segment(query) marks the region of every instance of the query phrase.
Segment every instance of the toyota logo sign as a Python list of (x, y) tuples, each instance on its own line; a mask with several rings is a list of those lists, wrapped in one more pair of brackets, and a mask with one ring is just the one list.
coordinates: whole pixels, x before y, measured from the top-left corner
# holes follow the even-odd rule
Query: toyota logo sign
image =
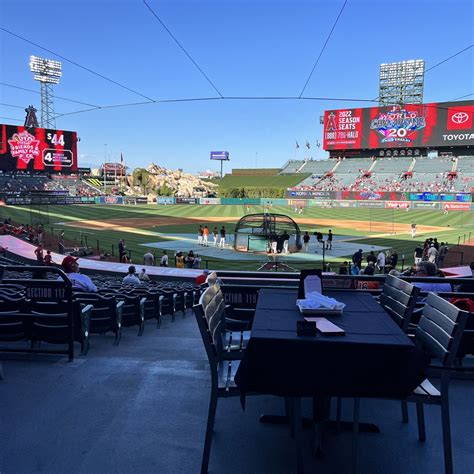
[(468, 121), (469, 117), (467, 113), (465, 112), (458, 112), (454, 114), (451, 117), (452, 122), (456, 124), (462, 124)]

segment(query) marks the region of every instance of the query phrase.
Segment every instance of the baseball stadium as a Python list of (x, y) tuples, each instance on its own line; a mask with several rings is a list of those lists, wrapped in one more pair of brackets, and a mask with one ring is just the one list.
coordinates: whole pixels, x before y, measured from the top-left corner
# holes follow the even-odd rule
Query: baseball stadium
[[(157, 472), (366, 473), (471, 472), (474, 465), (472, 419), (474, 358), (474, 102), (469, 93), (452, 100), (433, 100), (430, 70), (472, 52), (472, 45), (432, 65), (420, 59), (379, 64), (378, 91), (363, 91), (376, 99), (312, 96), (305, 90), (324, 66), (319, 64), (348, 2), (343, 1), (300, 95), (223, 95), (185, 46), (165, 24), (153, 2), (143, 1), (143, 12), (184, 54), (192, 68), (218, 95), (159, 100), (55, 51), (54, 40), (46, 47), (2, 26), (0, 34), (31, 49), (28, 71), (19, 72), (15, 84), (0, 83), (0, 88), (17, 93), (0, 105), (21, 115), (0, 117), (0, 404), (2, 412), (0, 472)], [(159, 105), (162, 116), (147, 117), (163, 125), (184, 102), (202, 107), (197, 123), (219, 114), (208, 104), (216, 100), (237, 106), (253, 102), (266, 111), (259, 124), (267, 142), (273, 134), (291, 144), (258, 166), (258, 153), (221, 138), (191, 159), (182, 140), (168, 162), (156, 152), (109, 155), (106, 148), (134, 146), (128, 128), (137, 141), (167, 140), (158, 130), (137, 131), (140, 113), (133, 117), (116, 111)], [(262, 104), (305, 101), (313, 104), (313, 140), (297, 139), (274, 123), (270, 134), (263, 123), (273, 115)], [(125, 102), (118, 93), (110, 105), (90, 105), (84, 80), (73, 85), (85, 97), (80, 100), (54, 95), (65, 81), (72, 67), (141, 98), (141, 102)], [(116, 112), (124, 123), (120, 137), (106, 122)], [(61, 101), (87, 108), (55, 113), (55, 104)], [(40, 83), (40, 92), (23, 87), (23, 75)], [(122, 4), (117, 7), (118, 23), (130, 13)], [(97, 122), (104, 126), (104, 136), (96, 137)], [(78, 117), (96, 115), (90, 125)], [(36, 93), (35, 102), (23, 93)], [(148, 23), (139, 34), (148, 35)]]

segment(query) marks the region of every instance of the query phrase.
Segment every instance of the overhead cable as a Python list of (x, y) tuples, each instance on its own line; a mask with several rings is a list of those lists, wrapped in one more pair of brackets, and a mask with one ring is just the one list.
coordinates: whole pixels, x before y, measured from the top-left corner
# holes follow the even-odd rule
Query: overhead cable
[(146, 0), (143, 0), (143, 2), (148, 9), (155, 18), (161, 25), (171, 37), (188, 58), (203, 76), (211, 86), (218, 94), (222, 99), (223, 97), (221, 92), (217, 88), (211, 80), (188, 52), (176, 37), (165, 24), (157, 14), (147, 2)]
[(330, 31), (320, 52), (306, 81), (304, 86), (299, 95), (300, 99), (301, 98), (313, 74), (326, 47), (339, 20), (339, 19), (343, 12), (348, 0), (345, 0), (343, 5)]
[[(54, 98), (62, 100), (92, 107), (96, 108), (100, 108), (100, 106), (95, 105), (68, 98), (63, 97), (61, 96), (53, 95)], [(33, 89), (30, 89), (14, 85), (1, 82), (0, 81), (0, 85), (4, 86), (33, 93), (37, 94), (41, 94), (41, 92)]]
[(56, 56), (64, 61), (69, 63), (84, 70), (113, 84), (126, 90), (142, 97), (152, 102), (155, 100), (143, 94), (101, 74), (91, 69), (63, 56), (60, 54), (42, 46), (22, 36), (4, 28), (0, 26), (0, 30), (34, 46)]

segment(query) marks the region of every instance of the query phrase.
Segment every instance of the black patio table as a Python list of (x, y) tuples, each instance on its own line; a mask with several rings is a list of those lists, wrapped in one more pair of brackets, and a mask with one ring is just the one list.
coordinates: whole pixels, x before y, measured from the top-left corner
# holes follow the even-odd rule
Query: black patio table
[(336, 396), (349, 397), (404, 398), (423, 381), (426, 358), (414, 345), (369, 293), (325, 291), (325, 295), (347, 304), (342, 315), (323, 316), (344, 330), (344, 336), (324, 336), (319, 333), (313, 337), (301, 337), (296, 334), (296, 322), (304, 319), (296, 306), (297, 292), (293, 290), (261, 289), (259, 296), (250, 339), (245, 353), (235, 377), (236, 384), (243, 394), (253, 392), (289, 397), (327, 397)]

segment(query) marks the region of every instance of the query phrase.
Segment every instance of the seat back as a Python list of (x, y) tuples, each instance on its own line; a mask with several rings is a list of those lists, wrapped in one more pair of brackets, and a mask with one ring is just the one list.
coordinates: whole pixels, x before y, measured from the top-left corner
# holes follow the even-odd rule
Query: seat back
[(419, 324), (416, 331), (416, 336), (417, 344), (421, 345), (431, 355), (435, 357), (446, 367), (451, 367), (457, 354), (469, 314), (463, 311), (434, 293), (429, 293), (425, 304)]
[(213, 287), (208, 287), (200, 297), (199, 304), (194, 306), (194, 311), (205, 347), (211, 367), (217, 369), (218, 362), (223, 351), (222, 336), (224, 329), (224, 321), (222, 315), (225, 305), (221, 294), (219, 297), (219, 292), (216, 292)]
[(28, 323), (32, 321), (23, 314), (18, 313), (18, 311), (0, 312), (0, 341), (6, 342), (19, 341), (27, 338), (29, 332), (28, 327)]
[(213, 286), (215, 284), (219, 284), (217, 272), (213, 271), (207, 276), (206, 281), (205, 283), (209, 286)]
[(382, 306), (396, 323), (397, 323), (404, 332), (407, 332), (420, 290), (419, 288), (401, 279), (391, 275), (387, 275), (379, 301)]

